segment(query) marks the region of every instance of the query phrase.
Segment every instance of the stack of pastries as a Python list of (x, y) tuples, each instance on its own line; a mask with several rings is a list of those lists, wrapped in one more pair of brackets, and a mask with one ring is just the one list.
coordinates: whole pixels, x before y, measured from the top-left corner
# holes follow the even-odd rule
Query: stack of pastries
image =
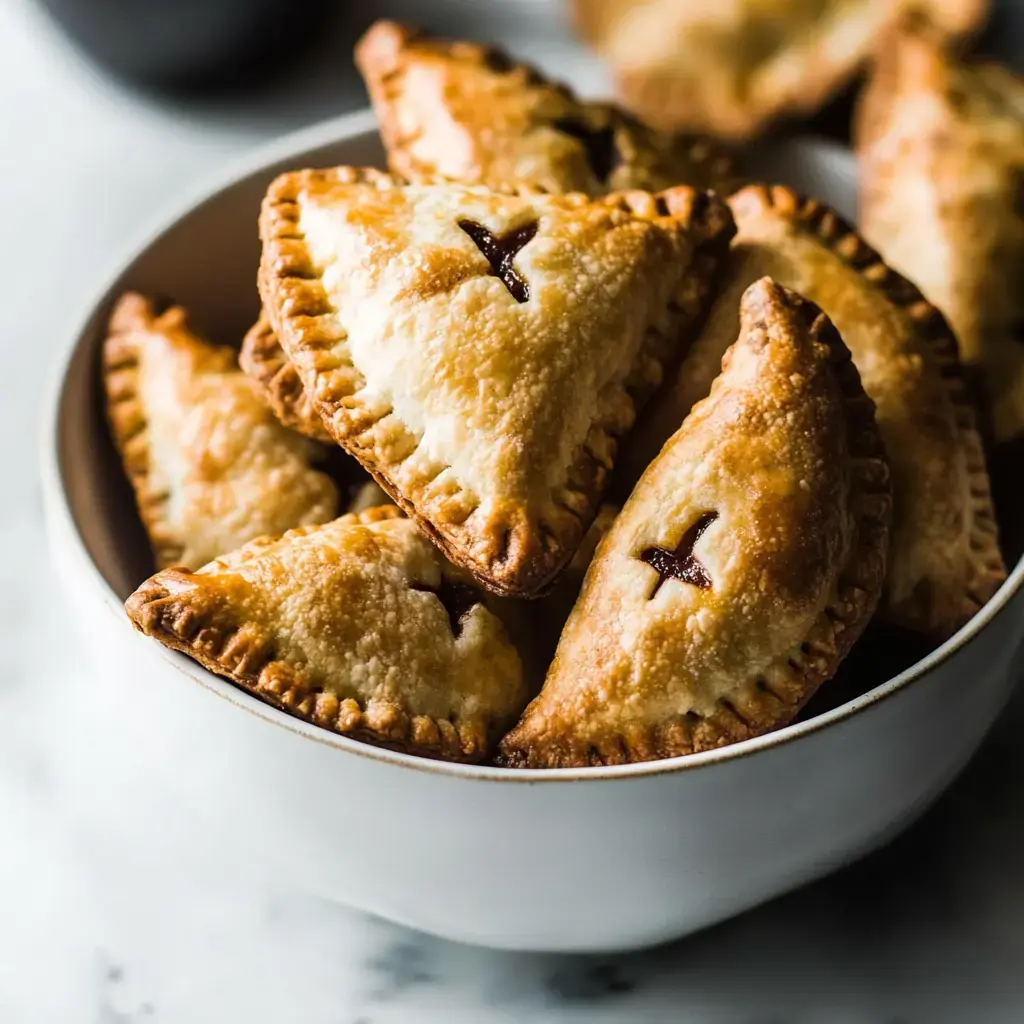
[[(134, 627), (286, 712), (344, 735), (425, 757), (533, 768), (609, 765), (679, 756), (742, 740), (789, 723), (838, 668), (873, 618), (942, 641), (964, 626), (1005, 580), (983, 444), (1023, 432), (1024, 387), (1015, 295), (998, 280), (1024, 258), (1016, 148), (1024, 145), (1024, 100), (1009, 75), (950, 64), (933, 35), (897, 36), (865, 103), (862, 137), (866, 227), (901, 270), (897, 272), (827, 206), (771, 184), (745, 184), (718, 143), (649, 128), (613, 105), (587, 102), (495, 49), (437, 40), (391, 22), (376, 23), (355, 51), (377, 113), (392, 172), (350, 167), (288, 172), (269, 185), (260, 216), (262, 314), (237, 351), (203, 341), (182, 311), (128, 293), (115, 306), (103, 355), (108, 417), (158, 564), (125, 605)], [(922, 279), (948, 321), (900, 271)]]

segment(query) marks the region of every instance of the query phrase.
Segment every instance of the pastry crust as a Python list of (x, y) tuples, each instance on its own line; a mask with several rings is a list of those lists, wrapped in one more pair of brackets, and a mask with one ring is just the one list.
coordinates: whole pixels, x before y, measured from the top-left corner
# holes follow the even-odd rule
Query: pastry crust
[(960, 628), (985, 604), (1005, 578), (982, 445), (957, 354), (956, 340), (944, 319), (911, 284), (894, 271), (832, 210), (785, 188), (757, 186), (743, 190), (731, 200), (739, 231), (719, 299), (673, 383), (635, 433), (637, 449), (623, 456), (634, 464), (656, 448), (695, 403), (708, 392), (720, 359), (736, 329), (735, 306), (743, 288), (766, 273), (820, 305), (833, 320), (853, 354), (867, 392), (878, 406), (878, 421), (892, 466), (895, 514), (889, 576), (881, 612), (891, 622), (944, 639)]
[[(683, 187), (656, 195), (634, 191), (591, 200), (582, 195), (550, 196), (525, 187), (503, 192), (446, 183), (405, 186), (375, 171), (337, 168), (286, 174), (273, 183), (263, 204), (260, 285), (265, 308), (290, 359), (333, 436), (436, 541), (452, 561), (467, 568), (490, 590), (512, 596), (534, 596), (553, 579), (575, 551), (595, 514), (620, 438), (701, 315), (712, 276), (735, 229), (724, 201)], [(480, 229), (496, 246), (518, 238), (509, 261), (487, 252), (465, 225)]]
[(239, 366), (255, 383), (261, 398), (285, 426), (317, 441), (333, 444), (334, 440), (306, 393), (298, 373), (288, 360), (266, 315), (262, 311), (259, 319), (246, 335), (239, 357)]
[(109, 423), (152, 545), (157, 568), (175, 564), (197, 566), (260, 535), (330, 520), (337, 514), (338, 492), (330, 477), (310, 467), (323, 449), (282, 427), (258, 397), (250, 380), (238, 370), (234, 350), (205, 343), (189, 328), (185, 311), (175, 306), (158, 315), (150, 301), (136, 293), (126, 293), (115, 306), (103, 350), (103, 374)]
[[(598, 549), (542, 690), (500, 746), (500, 761), (512, 767), (569, 767), (617, 764), (684, 755), (747, 739), (790, 722), (822, 682), (829, 680), (873, 614), (885, 575), (891, 507), (888, 471), (871, 404), (839, 335), (818, 308), (765, 278), (743, 295), (740, 334), (709, 397), (698, 405), (647, 471)], [(682, 558), (685, 543), (688, 572), (670, 572), (662, 556)]]
[(533, 67), (515, 62), (503, 51), (467, 42), (432, 39), (418, 30), (390, 21), (377, 21), (356, 47), (356, 63), (362, 71), (394, 172), (407, 178), (438, 176), (468, 184), (531, 181), (552, 192), (584, 191), (592, 195), (633, 188), (656, 191), (680, 185), (729, 191), (736, 182), (732, 160), (723, 148), (708, 140), (653, 131), (613, 104), (580, 101), (567, 87), (551, 82)]
[[(394, 506), (342, 517), (328, 524), (294, 530), (279, 538), (260, 538), (192, 573), (180, 568), (165, 569), (142, 585), (127, 601), (126, 610), (136, 628), (288, 713), (347, 736), (426, 757), (474, 762), (486, 756), (493, 740), (513, 721), (527, 700), (519, 659), (498, 619), (483, 606), (482, 599)], [(458, 604), (446, 603), (445, 585), (464, 588)]]
[(897, 268), (911, 276), (946, 314), (959, 337), (963, 358), (980, 376), (996, 440), (1002, 442), (1024, 435), (1024, 234), (1024, 81), (1002, 66), (958, 64), (944, 54), (937, 43), (905, 31), (894, 36), (884, 50), (859, 112), (857, 133), (861, 172), (861, 214), (863, 231)]
[(987, 15), (988, 0), (821, 0), (809, 4), (804, 0), (685, 0), (573, 0), (577, 23), (610, 61), (623, 102), (657, 128), (703, 133), (735, 140), (751, 138), (779, 116), (814, 112), (865, 63), (885, 32), (910, 13), (940, 33), (958, 34), (975, 29)]

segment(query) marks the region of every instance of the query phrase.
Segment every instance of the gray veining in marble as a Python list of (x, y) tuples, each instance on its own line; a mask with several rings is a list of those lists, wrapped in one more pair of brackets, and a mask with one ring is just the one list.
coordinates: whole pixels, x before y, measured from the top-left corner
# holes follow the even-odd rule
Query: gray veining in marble
[[(73, 313), (152, 214), (244, 148), (277, 131), (361, 103), (341, 60), (255, 97), (173, 108), (124, 94), (80, 61), (23, 0), (0, 4), (0, 193), (4, 210), (0, 256), (0, 432), (3, 466), (0, 502), (0, 1018), (1, 1024), (441, 1024), (670, 1021), (687, 1024), (1007, 1024), (1024, 1019), (1024, 760), (1020, 755), (1024, 700), (1017, 701), (968, 773), (912, 833), (860, 866), (687, 941), (649, 953), (613, 958), (564, 958), (493, 953), (433, 940), (311, 898), (252, 864), (206, 854), (187, 811), (162, 798), (123, 801), (131, 770), (105, 756), (103, 723), (89, 719), (90, 670), (67, 645), (62, 623), (76, 611), (61, 598), (46, 560), (35, 474), (35, 431), (45, 374)], [(589, 57), (566, 47), (564, 28), (535, 0), (521, 17), (507, 4), (493, 33), (517, 41), (532, 57), (593, 89), (604, 79)], [(488, 5), (431, 4), (441, 24), (470, 31), (464, 17)]]

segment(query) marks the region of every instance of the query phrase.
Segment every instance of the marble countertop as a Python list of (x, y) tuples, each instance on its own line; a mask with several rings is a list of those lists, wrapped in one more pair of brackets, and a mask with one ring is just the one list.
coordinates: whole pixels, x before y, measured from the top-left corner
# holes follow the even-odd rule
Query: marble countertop
[[(46, 553), (35, 470), (35, 436), (46, 369), (63, 343), (69, 319), (153, 214), (234, 156), (267, 136), (363, 102), (344, 60), (321, 60), (308, 73), (252, 96), (171, 107), (122, 92), (77, 57), (25, 0), (0, 5), (0, 194), (3, 198), (0, 423), (5, 470), (0, 495), (2, 645), (0, 649), (0, 1020), (5, 1024), (280, 1024), (343, 1024), (672, 1021), (699, 1024), (997, 1024), (1024, 1020), (1024, 765), (1019, 753), (1024, 700), (1017, 700), (968, 772), (924, 820), (890, 848), (847, 871), (686, 941), (647, 954), (595, 959), (503, 954), (448, 944), (312, 899), (265, 875), (257, 864), (221, 862), (204, 855), (187, 811), (162, 804), (122, 807), (104, 784), (104, 772), (132, 770), (104, 762), (102, 739), (85, 726), (92, 667), (81, 663), (64, 627), (76, 610), (62, 598)], [(537, 1), (499, 7), (488, 29), (588, 90), (603, 87), (603, 74), (590, 58), (572, 47), (556, 13)], [(443, 0), (428, 6), (467, 32), (490, 5)]]

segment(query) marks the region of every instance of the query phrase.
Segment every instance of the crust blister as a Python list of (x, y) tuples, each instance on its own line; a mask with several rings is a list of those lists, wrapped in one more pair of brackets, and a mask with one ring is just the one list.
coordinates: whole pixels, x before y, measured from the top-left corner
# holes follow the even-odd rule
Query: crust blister
[[(480, 693), (451, 695), (452, 709), (466, 699), (466, 715), (451, 710), (447, 717), (416, 712), (431, 688), (455, 687), (455, 679), (401, 679), (401, 672), (379, 685), (371, 698), (345, 695), (346, 689), (355, 692), (357, 685), (345, 679), (327, 678), (314, 653), (306, 657), (279, 652), (282, 635), (258, 616), (247, 617), (246, 610), (260, 601), (260, 586), (274, 585), (265, 574), (288, 571), (288, 546), (319, 534), (326, 537), (332, 563), (347, 557), (338, 531), (405, 519), (399, 509), (389, 505), (342, 517), (332, 524), (296, 529), (279, 538), (260, 538), (192, 573), (178, 567), (164, 570), (144, 583), (125, 603), (135, 629), (182, 653), (283, 711), (339, 734), (426, 757), (467, 761), (481, 761), (509, 716), (514, 716), (526, 700), (518, 659), (496, 620), (483, 608), (485, 636), (475, 657), (481, 662), (477, 669), (495, 676)], [(330, 592), (317, 594), (317, 586), (324, 587), (322, 571), (306, 585), (305, 599), (318, 601), (318, 614), (332, 615)], [(255, 584), (241, 578), (246, 569), (261, 557), (268, 561)], [(412, 552), (407, 561), (408, 577), (400, 587), (416, 591), (414, 562), (422, 553)], [(417, 642), (420, 646), (437, 643), (432, 622), (414, 626), (424, 634)], [(361, 611), (346, 600), (337, 615), (359, 615)], [(382, 611), (376, 606), (365, 610), (371, 619)], [(429, 545), (424, 545), (436, 565), (440, 566)], [(402, 670), (415, 674), (415, 668), (402, 664)]]
[[(830, 322), (814, 305), (767, 280), (750, 288), (745, 308), (763, 319), (744, 326), (768, 333), (771, 321), (787, 329), (779, 304), (802, 319), (812, 344), (825, 344), (840, 399), (850, 471), (849, 505), (855, 531), (854, 548), (837, 576), (831, 596), (800, 643), (778, 657), (760, 674), (734, 686), (730, 693), (718, 697), (710, 714), (690, 710), (650, 724), (642, 722), (642, 699), (630, 689), (640, 684), (632, 677), (628, 696), (618, 692), (618, 681), (588, 681), (600, 689), (602, 709), (615, 702), (629, 724), (599, 734), (587, 731), (586, 697), (565, 692), (565, 681), (547, 705), (544, 691), (526, 711), (519, 725), (501, 742), (499, 763), (513, 768), (574, 767), (618, 764), (686, 755), (746, 739), (790, 722), (822, 682), (831, 677), (866, 625), (878, 600), (885, 575), (891, 513), (891, 493), (884, 447), (874, 419), (874, 405), (864, 392), (849, 352)], [(584, 594), (563, 635), (563, 645), (575, 630), (585, 637), (606, 627), (586, 619), (597, 613), (599, 597), (587, 602), (588, 586), (598, 587), (599, 578), (584, 583)], [(593, 561), (599, 573), (601, 561), (613, 557), (619, 538), (613, 531)], [(649, 597), (649, 579), (637, 577), (629, 583)], [(563, 673), (557, 654), (549, 679)], [(566, 721), (558, 716), (568, 708), (579, 721)], [(586, 666), (573, 664), (579, 670), (587, 684)], [(562, 658), (572, 655), (570, 640)], [(719, 384), (708, 402), (715, 402)], [(700, 621), (695, 608), (691, 620)]]
[[(299, 222), (299, 198), (305, 190), (342, 184), (371, 184), (382, 190), (401, 186), (393, 179), (370, 169), (338, 168), (283, 175), (269, 188), (260, 224), (265, 249), (259, 278), (266, 308), (279, 315), (278, 334), (335, 440), (357, 458), (394, 500), (430, 535), (454, 563), (464, 565), (490, 590), (512, 596), (530, 596), (545, 588), (571, 556), (593, 517), (614, 456), (617, 437), (632, 424), (635, 408), (660, 384), (666, 359), (673, 353), (680, 334), (697, 319), (710, 285), (710, 274), (735, 230), (726, 205), (711, 195), (680, 187), (657, 195), (638, 191), (619, 193), (594, 201), (581, 194), (560, 197), (558, 202), (582, 208), (597, 203), (652, 222), (666, 217), (686, 230), (694, 251), (708, 259), (694, 261), (693, 275), (681, 274), (663, 324), (650, 325), (628, 381), (606, 397), (603, 410), (572, 459), (564, 484), (553, 491), (540, 520), (531, 523), (524, 509), (484, 510), (478, 497), (455, 480), (447, 467), (438, 464), (433, 477), (401, 488), (394, 482), (403, 463), (416, 451), (419, 441), (387, 406), (366, 401), (359, 393), (364, 381), (346, 352), (344, 331), (321, 280), (323, 268), (314, 265)], [(543, 196), (535, 186), (509, 186), (503, 195)]]

